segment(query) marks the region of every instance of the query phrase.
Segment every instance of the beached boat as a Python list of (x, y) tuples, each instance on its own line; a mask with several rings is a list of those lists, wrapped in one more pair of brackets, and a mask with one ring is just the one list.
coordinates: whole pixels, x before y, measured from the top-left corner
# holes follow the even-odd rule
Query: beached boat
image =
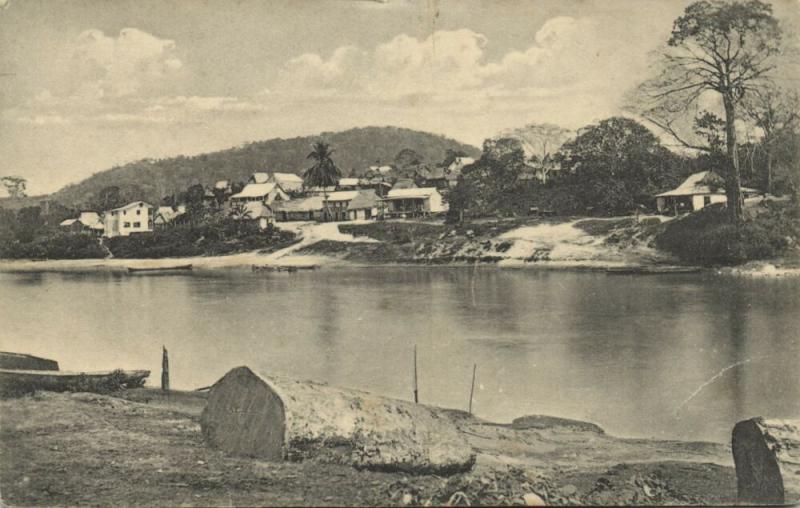
[(59, 366), (56, 361), (26, 354), (7, 352), (0, 352), (0, 369), (19, 370), (59, 371)]
[(129, 273), (167, 273), (175, 271), (188, 271), (192, 270), (193, 266), (192, 264), (187, 264), (183, 265), (179, 265), (156, 267), (128, 267), (127, 269)]
[(299, 270), (314, 270), (320, 267), (317, 265), (251, 265), (252, 271), (257, 272), (273, 271), (284, 272), (295, 272)]
[(129, 371), (119, 370), (99, 372), (74, 372), (60, 371), (0, 369), (0, 394), (7, 395), (15, 395), (34, 392), (38, 390), (61, 392), (66, 391), (105, 392), (123, 389), (141, 387), (150, 374), (150, 370), (137, 370)]
[(702, 267), (687, 266), (631, 266), (627, 267), (612, 267), (606, 268), (605, 272), (611, 274), (640, 274), (642, 275), (669, 274), (698, 273), (702, 270)]

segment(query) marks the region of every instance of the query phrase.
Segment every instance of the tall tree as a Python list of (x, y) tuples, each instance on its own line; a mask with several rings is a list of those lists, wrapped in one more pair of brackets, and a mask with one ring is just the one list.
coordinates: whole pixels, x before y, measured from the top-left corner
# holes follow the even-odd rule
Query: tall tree
[(21, 198), (26, 197), (26, 189), (27, 181), (25, 178), (17, 176), (2, 176), (0, 180), (5, 187), (10, 197), (15, 198)]
[(651, 204), (655, 193), (667, 190), (677, 185), (683, 175), (679, 157), (668, 150), (650, 130), (634, 120), (622, 117), (613, 117), (582, 129), (576, 139), (563, 145), (558, 156), (561, 162), (564, 183), (572, 186), (578, 200), (586, 207), (598, 213), (611, 215), (629, 213), (638, 206)]
[(739, 107), (743, 99), (763, 86), (769, 74), (775, 67), (775, 58), (779, 51), (781, 29), (773, 15), (771, 6), (759, 0), (704, 0), (690, 4), (681, 16), (674, 21), (672, 34), (660, 59), (663, 68), (658, 76), (642, 85), (638, 110), (644, 117), (663, 129), (684, 146), (710, 152), (708, 145), (695, 143), (680, 132), (679, 119), (697, 110), (699, 100), (710, 93), (721, 100), (724, 113), (726, 150), (728, 162), (725, 177), (729, 213), (733, 220), (739, 220), (742, 212), (740, 172), (737, 148), (737, 135), (735, 123)]
[(765, 154), (765, 190), (770, 194), (773, 190), (773, 166), (775, 146), (782, 135), (796, 128), (800, 120), (800, 96), (796, 90), (786, 90), (773, 86), (768, 86), (749, 95), (744, 102), (744, 108), (751, 120), (762, 132), (761, 146)]
[(330, 145), (322, 141), (317, 141), (312, 146), (312, 151), (307, 155), (307, 159), (314, 160), (313, 164), (303, 175), (304, 185), (307, 187), (322, 187), (325, 203), (325, 220), (329, 215), (327, 207), (327, 187), (336, 186), (341, 176), (341, 172), (332, 159), (333, 150)]
[(503, 135), (518, 139), (522, 143), (527, 155), (531, 158), (542, 176), (542, 182), (545, 183), (550, 173), (557, 168), (553, 156), (565, 142), (573, 138), (573, 132), (557, 125), (547, 123), (539, 124), (532, 123), (523, 127), (508, 131)]

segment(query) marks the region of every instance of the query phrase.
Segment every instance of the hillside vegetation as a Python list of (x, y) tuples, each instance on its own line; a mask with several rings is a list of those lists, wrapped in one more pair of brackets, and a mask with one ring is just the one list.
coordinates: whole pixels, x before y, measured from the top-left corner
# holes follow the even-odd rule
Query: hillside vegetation
[[(385, 164), (391, 163), (402, 149), (409, 148), (421, 155), (424, 162), (437, 163), (443, 160), (447, 149), (462, 151), (476, 158), (480, 153), (478, 149), (438, 135), (395, 127), (367, 127), (332, 133), (286, 139), (279, 138), (251, 143), (222, 151), (188, 157), (184, 156), (162, 159), (146, 159), (100, 172), (78, 183), (63, 188), (50, 196), (53, 200), (65, 205), (78, 207), (86, 203), (103, 188), (116, 185), (129, 199), (143, 199), (156, 203), (163, 197), (180, 191), (196, 183), (208, 185), (218, 180), (244, 181), (255, 171), (276, 171), (300, 174), (311, 165), (306, 158), (314, 141), (323, 140), (334, 148), (333, 159), (345, 175), (354, 170), (359, 172), (379, 162)], [(13, 200), (2, 200), (0, 206), (14, 208)]]

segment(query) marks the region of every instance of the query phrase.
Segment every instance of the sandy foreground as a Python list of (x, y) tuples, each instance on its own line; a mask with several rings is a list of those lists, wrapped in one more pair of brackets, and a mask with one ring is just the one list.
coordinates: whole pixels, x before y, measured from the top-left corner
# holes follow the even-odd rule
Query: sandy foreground
[(206, 398), (199, 392), (175, 392), (168, 397), (153, 389), (138, 389), (111, 396), (81, 393), (67, 394), (42, 393), (17, 399), (0, 401), (0, 482), (3, 502), (13, 505), (185, 505), (189, 506), (250, 505), (414, 505), (454, 503), (487, 504), (523, 504), (534, 493), (549, 504), (733, 504), (736, 496), (735, 477), (730, 450), (725, 444), (625, 439), (609, 436), (591, 424), (553, 418), (533, 418), (529, 428), (522, 429), (481, 421), (460, 413), (452, 417), (478, 456), (474, 471), (449, 477), (359, 471), (348, 466), (314, 462), (271, 462), (231, 456), (205, 446), (198, 421)]

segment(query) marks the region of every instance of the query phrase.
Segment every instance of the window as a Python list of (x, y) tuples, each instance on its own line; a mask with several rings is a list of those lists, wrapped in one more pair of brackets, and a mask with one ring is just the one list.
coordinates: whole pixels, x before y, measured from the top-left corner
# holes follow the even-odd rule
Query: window
[(703, 202), (704, 206), (707, 206), (711, 204), (711, 197), (709, 196), (704, 196), (703, 198)]
[(136, 213), (138, 215), (142, 214), (141, 213), (141, 210), (138, 210), (137, 208)]
[(130, 228), (131, 226), (130, 227), (130, 222), (124, 222), (124, 227), (126, 228)]
[(141, 227), (141, 223), (139, 222), (134, 222), (133, 225), (134, 228), (139, 228)]

